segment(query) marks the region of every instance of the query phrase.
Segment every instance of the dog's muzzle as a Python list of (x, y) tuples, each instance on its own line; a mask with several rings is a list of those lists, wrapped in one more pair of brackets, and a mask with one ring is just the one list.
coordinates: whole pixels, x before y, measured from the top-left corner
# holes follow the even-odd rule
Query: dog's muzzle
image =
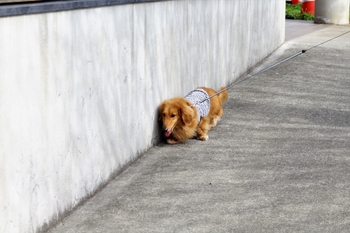
[(163, 128), (163, 129), (165, 137), (169, 137), (171, 135), (172, 131), (170, 128), (170, 130), (166, 127)]

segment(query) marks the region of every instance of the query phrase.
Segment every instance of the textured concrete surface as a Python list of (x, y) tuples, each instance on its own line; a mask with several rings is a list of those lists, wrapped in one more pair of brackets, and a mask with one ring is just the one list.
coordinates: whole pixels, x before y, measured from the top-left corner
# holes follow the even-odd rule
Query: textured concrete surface
[(289, 29), (285, 31), (285, 40), (288, 41), (304, 35), (309, 33), (317, 31), (325, 28), (329, 26), (328, 24), (316, 24), (312, 21), (298, 20), (286, 20), (286, 28)]
[[(189, 140), (185, 143), (176, 145), (167, 145), (161, 144), (146, 153), (95, 196), (59, 224), (51, 233), (84, 232), (348, 232), (350, 223), (350, 142), (350, 71), (349, 67), (350, 53), (350, 33), (307, 52), (230, 90), (228, 102), (224, 106), (225, 114), (222, 120), (214, 130), (210, 131), (208, 141)], [(343, 27), (331, 26), (289, 41), (255, 69), (253, 73), (277, 61), (350, 30), (350, 26)]]

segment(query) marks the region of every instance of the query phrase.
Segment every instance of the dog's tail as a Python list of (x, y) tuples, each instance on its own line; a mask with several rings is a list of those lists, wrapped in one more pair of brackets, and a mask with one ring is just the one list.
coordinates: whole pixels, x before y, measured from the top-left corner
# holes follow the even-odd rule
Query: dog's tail
[(222, 105), (228, 98), (228, 90), (227, 92), (226, 87), (221, 87), (221, 91), (224, 91), (222, 92), (218, 95)]

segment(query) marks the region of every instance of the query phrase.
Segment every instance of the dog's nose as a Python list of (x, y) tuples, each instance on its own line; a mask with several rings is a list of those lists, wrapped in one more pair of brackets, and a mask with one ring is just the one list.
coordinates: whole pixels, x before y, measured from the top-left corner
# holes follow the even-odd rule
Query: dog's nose
[(169, 131), (168, 130), (167, 127), (164, 127), (163, 130), (165, 132)]

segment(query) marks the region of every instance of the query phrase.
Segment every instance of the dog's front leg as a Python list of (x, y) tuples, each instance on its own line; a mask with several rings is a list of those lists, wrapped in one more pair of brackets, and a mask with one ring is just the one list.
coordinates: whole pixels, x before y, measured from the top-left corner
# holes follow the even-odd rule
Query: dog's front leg
[(209, 136), (207, 135), (207, 131), (208, 132), (210, 128), (208, 122), (211, 120), (207, 117), (203, 117), (201, 121), (199, 125), (198, 124), (197, 133), (197, 139), (204, 141), (208, 140)]

